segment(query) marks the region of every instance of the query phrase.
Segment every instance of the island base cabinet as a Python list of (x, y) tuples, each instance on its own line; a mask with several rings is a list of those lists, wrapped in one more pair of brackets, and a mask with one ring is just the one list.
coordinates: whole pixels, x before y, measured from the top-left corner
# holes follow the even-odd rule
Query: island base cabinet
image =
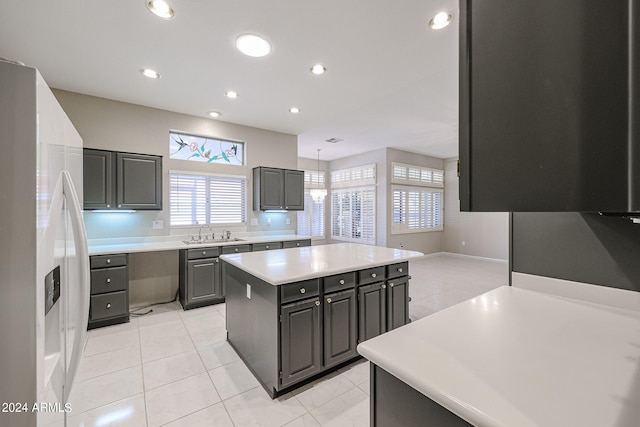
[(324, 340), (323, 344), (324, 352), (324, 367), (327, 368), (353, 358), (357, 356), (356, 299), (356, 294), (354, 289), (330, 294), (324, 296), (323, 306)]
[(408, 281), (407, 277), (395, 279), (387, 281), (387, 329), (388, 331), (404, 325), (409, 322), (409, 304)]
[(382, 334), (387, 331), (386, 298), (386, 284), (382, 283), (378, 283), (359, 287), (358, 292), (359, 307), (358, 311), (359, 315), (359, 333), (358, 338), (360, 342), (364, 341)]
[(370, 427), (385, 427), (389, 426), (402, 427), (444, 426), (451, 427), (470, 427), (470, 424), (386, 371), (372, 363), (370, 377), (371, 381), (370, 398)]
[(281, 352), (282, 360), (281, 383), (283, 387), (294, 383), (316, 374), (322, 370), (321, 357), (320, 316), (320, 301), (315, 298), (281, 306), (281, 313), (282, 318), (281, 327)]

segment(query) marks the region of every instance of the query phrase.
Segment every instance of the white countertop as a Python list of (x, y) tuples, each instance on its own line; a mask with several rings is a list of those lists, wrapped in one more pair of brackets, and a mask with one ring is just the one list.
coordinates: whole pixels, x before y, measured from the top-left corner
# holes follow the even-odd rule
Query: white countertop
[(280, 285), (320, 277), (400, 262), (423, 256), (421, 252), (351, 243), (334, 244), (295, 248), (273, 251), (264, 251), (238, 254), (222, 255), (221, 259), (273, 285)]
[(360, 344), (357, 349), (363, 356), (475, 426), (542, 426), (546, 427), (589, 426), (640, 426), (640, 311), (627, 310), (510, 287), (504, 286)]
[(226, 242), (221, 240), (195, 244), (186, 244), (182, 240), (188, 240), (188, 236), (162, 236), (146, 238), (122, 238), (89, 240), (89, 255), (96, 255), (126, 253), (147, 252), (164, 251), (208, 247), (269, 242), (310, 239), (310, 236), (305, 236), (293, 234), (275, 234), (258, 236), (248, 235), (237, 235), (242, 240), (238, 241), (231, 240)]

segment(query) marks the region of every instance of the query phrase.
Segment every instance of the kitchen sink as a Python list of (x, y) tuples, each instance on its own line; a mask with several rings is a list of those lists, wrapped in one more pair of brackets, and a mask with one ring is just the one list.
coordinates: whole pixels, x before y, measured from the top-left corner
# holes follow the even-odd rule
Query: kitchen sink
[(188, 245), (203, 244), (210, 244), (230, 242), (237, 242), (244, 241), (246, 240), (234, 237), (232, 238), (217, 238), (213, 239), (189, 240), (183, 240), (183, 244), (184, 243)]

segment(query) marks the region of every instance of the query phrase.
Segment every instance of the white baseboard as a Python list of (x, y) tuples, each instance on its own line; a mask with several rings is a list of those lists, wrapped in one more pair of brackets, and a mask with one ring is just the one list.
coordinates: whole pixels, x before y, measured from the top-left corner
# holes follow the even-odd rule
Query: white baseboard
[(464, 254), (455, 253), (447, 252), (441, 252), (438, 254), (449, 256), (479, 260), (492, 262), (503, 263), (508, 263), (508, 260), (493, 258), (477, 256)]

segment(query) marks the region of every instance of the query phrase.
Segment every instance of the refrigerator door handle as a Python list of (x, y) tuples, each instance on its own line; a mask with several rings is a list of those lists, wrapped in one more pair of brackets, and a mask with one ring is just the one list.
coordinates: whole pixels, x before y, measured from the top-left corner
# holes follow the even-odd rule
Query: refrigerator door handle
[[(83, 303), (76, 307), (69, 307), (69, 309), (74, 309), (79, 311), (80, 326), (84, 322), (88, 321), (90, 293), (89, 294), (90, 279), (89, 258), (87, 238), (82, 215), (82, 210), (77, 193), (70, 174), (68, 171), (62, 171), (63, 185), (63, 191), (67, 201), (68, 211), (73, 232), (75, 246), (80, 268), (80, 299)], [(73, 383), (81, 361), (86, 334), (86, 323), (83, 327), (76, 327), (71, 357), (69, 359), (69, 369), (67, 373), (67, 385), (64, 389), (64, 402), (67, 402), (72, 388)]]

